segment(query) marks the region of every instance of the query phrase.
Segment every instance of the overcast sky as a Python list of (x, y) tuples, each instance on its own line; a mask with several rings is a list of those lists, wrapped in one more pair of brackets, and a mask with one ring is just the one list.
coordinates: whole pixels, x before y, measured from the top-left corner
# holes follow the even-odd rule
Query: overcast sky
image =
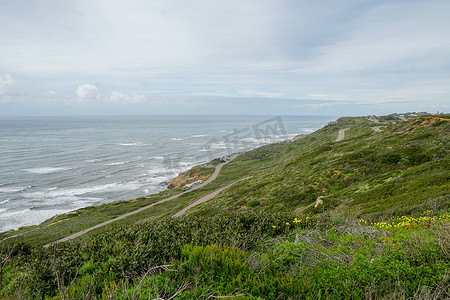
[(345, 115), (378, 114), (409, 111), (450, 111), (450, 1), (352, 0), (235, 0), (24, 0), (0, 0), (0, 115), (141, 114), (236, 114)]

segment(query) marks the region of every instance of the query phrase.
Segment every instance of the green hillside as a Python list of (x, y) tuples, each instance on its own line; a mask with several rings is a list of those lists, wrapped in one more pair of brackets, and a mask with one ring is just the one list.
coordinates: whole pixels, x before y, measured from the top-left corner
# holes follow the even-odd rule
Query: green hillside
[[(242, 154), (224, 167), (217, 178), (206, 186), (91, 232), (73, 240), (43, 248), (42, 245), (157, 201), (182, 192), (180, 188), (149, 196), (80, 210), (53, 218), (40, 225), (0, 234), (0, 299), (176, 299), (212, 299), (216, 298), (259, 299), (448, 299), (450, 295), (449, 275), (450, 263), (450, 148), (449, 144), (450, 124), (449, 116), (390, 115), (376, 118), (342, 118), (301, 139), (268, 145)], [(170, 217), (200, 197), (247, 176), (252, 176), (227, 188), (213, 199), (189, 210), (180, 219)], [(337, 141), (338, 131), (346, 129), (344, 139)]]
[[(449, 139), (450, 121), (431, 117), (423, 117), (396, 124), (389, 123), (382, 127), (383, 132), (377, 132), (370, 128), (379, 125), (362, 118), (341, 118), (334, 124), (328, 126), (298, 141), (270, 145), (259, 148), (239, 156), (236, 163), (268, 160), (249, 180), (235, 185), (215, 199), (196, 210), (196, 215), (215, 214), (227, 211), (249, 209), (279, 211), (296, 211), (308, 215), (341, 213), (356, 218), (364, 217), (374, 221), (382, 220), (397, 215), (417, 215), (426, 210), (431, 210), (435, 213), (446, 212), (450, 203), (450, 174)], [(335, 142), (338, 130), (342, 128), (349, 128), (343, 141)], [(313, 208), (317, 198), (322, 196), (323, 205)]]

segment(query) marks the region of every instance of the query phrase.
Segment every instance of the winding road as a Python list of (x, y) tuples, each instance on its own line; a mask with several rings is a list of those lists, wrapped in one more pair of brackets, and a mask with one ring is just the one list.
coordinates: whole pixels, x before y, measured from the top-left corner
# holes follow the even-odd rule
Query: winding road
[[(49, 247), (50, 245), (71, 240), (93, 230), (114, 222), (127, 217), (134, 215), (141, 212), (154, 206), (177, 198), (183, 195), (192, 191), (200, 188), (208, 184), (216, 179), (222, 167), (233, 160), (233, 158), (228, 161), (224, 163), (220, 164), (216, 167), (214, 172), (209, 179), (205, 181), (201, 184), (195, 186), (189, 190), (173, 196), (163, 199), (120, 216), (88, 228), (53, 242), (44, 246), (45, 247)], [(196, 200), (190, 204), (186, 207), (174, 214), (172, 217), (177, 217), (181, 216), (188, 210), (193, 207), (210, 200), (216, 196), (222, 191), (228, 188), (236, 183), (251, 177), (251, 176), (242, 178), (214, 191), (207, 194)], [(345, 137), (345, 131), (350, 128), (346, 128), (339, 130), (338, 135), (336, 142), (342, 141)]]
[(222, 191), (230, 187), (236, 183), (250, 178), (253, 176), (247, 176), (249, 177), (242, 178), (231, 183), (226, 186), (209, 193), (196, 200), (183, 209), (173, 215), (172, 217), (179, 217), (183, 215), (186, 211), (193, 207), (210, 200), (214, 198), (216, 196)]
[(339, 130), (338, 135), (338, 136), (335, 142), (338, 142), (344, 139), (345, 137), (345, 131), (351, 128), (346, 128), (344, 129)]
[[(216, 168), (214, 172), (209, 179), (205, 181), (201, 184), (196, 185), (189, 190), (173, 196), (160, 200), (156, 202), (140, 208), (107, 221), (101, 223), (60, 239), (48, 244), (44, 245), (44, 247), (49, 247), (50, 245), (71, 240), (93, 230), (114, 222), (127, 217), (141, 212), (154, 206), (177, 198), (183, 195), (192, 191), (200, 188), (208, 184), (216, 179), (222, 167), (232, 161), (234, 157), (227, 162), (219, 164)], [(173, 217), (180, 216), (186, 212), (190, 208), (206, 201), (210, 200), (223, 190), (240, 181), (250, 177), (247, 177), (236, 181), (224, 187), (218, 189), (200, 198), (192, 203), (182, 210), (176, 213)]]

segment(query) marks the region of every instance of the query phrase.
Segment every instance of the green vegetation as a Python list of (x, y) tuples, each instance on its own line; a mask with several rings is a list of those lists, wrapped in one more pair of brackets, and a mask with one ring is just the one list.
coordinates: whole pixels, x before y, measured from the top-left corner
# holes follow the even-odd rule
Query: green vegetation
[[(450, 122), (433, 117), (423, 117), (396, 124), (375, 124), (364, 118), (343, 118), (300, 140), (270, 145), (253, 150), (238, 157), (237, 162), (265, 161), (251, 179), (233, 186), (211, 201), (193, 209), (192, 214), (203, 215), (212, 215), (228, 211), (247, 209), (278, 211), (295, 211), (308, 215), (340, 213), (358, 218), (364, 217), (373, 221), (382, 220), (398, 215), (416, 215), (430, 208), (435, 214), (446, 213), (450, 203), (450, 173), (449, 140)], [(335, 142), (338, 130), (342, 128), (349, 128), (343, 141)], [(322, 197), (323, 205), (314, 208), (317, 197)], [(382, 132), (376, 132), (370, 128), (383, 125)]]
[(149, 298), (204, 299), (215, 296), (233, 295), (245, 299), (328, 298), (340, 299), (359, 298), (404, 298), (413, 297), (446, 298), (450, 296), (448, 283), (450, 224), (449, 214), (434, 218), (425, 218), (411, 227), (406, 225), (387, 229), (379, 229), (375, 226), (343, 223), (338, 220), (298, 219), (289, 214), (261, 213), (247, 211), (206, 218), (165, 219), (161, 222), (151, 222), (125, 227), (112, 227), (103, 233), (56, 245), (46, 249), (19, 244), (13, 251), (7, 267), (3, 271), (3, 297), (19, 297), (57, 299), (134, 299)]
[[(92, 207), (56, 217), (38, 226), (0, 234), (0, 239), (20, 233), (19, 237), (4, 240), (0, 249), (0, 298), (57, 299), (206, 299), (229, 296), (239, 299), (405, 299), (450, 299), (449, 271), (450, 267), (450, 168), (449, 145), (450, 123), (447, 116), (417, 116), (413, 113), (375, 118), (342, 118), (299, 140), (271, 144), (242, 154), (224, 167), (216, 180), (201, 188), (91, 232), (77, 239), (45, 248), (40, 245), (181, 192), (177, 189), (142, 198)], [(225, 190), (212, 200), (193, 208), (182, 218), (172, 219), (172, 215), (203, 195), (249, 175), (253, 176)], [(339, 129), (348, 128), (343, 141), (335, 142)]]

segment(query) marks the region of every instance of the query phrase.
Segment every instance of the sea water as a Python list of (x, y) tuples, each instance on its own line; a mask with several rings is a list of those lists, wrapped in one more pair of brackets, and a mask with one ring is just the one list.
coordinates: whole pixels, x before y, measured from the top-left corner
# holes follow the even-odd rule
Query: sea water
[(104, 116), (98, 117), (32, 117), (0, 118), (0, 232), (25, 226), (38, 224), (53, 216), (88, 206), (139, 197), (158, 192), (167, 188), (167, 183), (179, 173), (197, 164), (205, 163), (214, 158), (248, 150), (265, 144), (290, 138), (298, 134), (308, 134), (320, 128), (336, 118), (332, 117), (315, 117), (221, 116)]

